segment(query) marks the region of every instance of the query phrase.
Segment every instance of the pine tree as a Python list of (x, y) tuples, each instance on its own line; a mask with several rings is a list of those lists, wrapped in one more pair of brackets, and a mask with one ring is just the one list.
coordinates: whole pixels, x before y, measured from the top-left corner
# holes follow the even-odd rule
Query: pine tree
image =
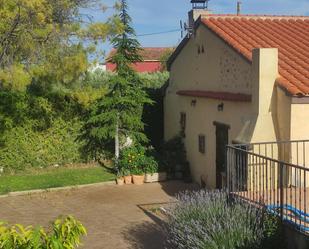
[(108, 94), (96, 102), (91, 108), (90, 114), (84, 126), (82, 137), (86, 142), (86, 148), (90, 151), (97, 153), (106, 150), (113, 139), (114, 145), (114, 153), (116, 165), (120, 155), (121, 143), (129, 137), (137, 142), (147, 142), (147, 137), (143, 134), (144, 126), (141, 118), (144, 104), (151, 104), (152, 102), (148, 97), (143, 87), (143, 84), (137, 73), (132, 68), (132, 64), (141, 61), (140, 53), (141, 49), (140, 45), (136, 37), (135, 32), (131, 24), (132, 20), (128, 13), (128, 6), (126, 0), (122, 0), (121, 5), (120, 18), (124, 28), (122, 33), (114, 37), (112, 41), (115, 50), (115, 54), (111, 57), (110, 61), (116, 65), (116, 73), (111, 81), (111, 88)]

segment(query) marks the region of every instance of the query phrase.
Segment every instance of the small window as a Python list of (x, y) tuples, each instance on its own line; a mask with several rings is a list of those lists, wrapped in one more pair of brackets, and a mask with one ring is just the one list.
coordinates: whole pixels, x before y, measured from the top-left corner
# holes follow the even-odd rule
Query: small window
[(202, 47), (201, 52), (204, 53), (205, 53), (204, 45), (202, 45)]
[(205, 154), (206, 150), (205, 145), (205, 139), (206, 141), (205, 135), (199, 135), (198, 139), (199, 151), (200, 153)]

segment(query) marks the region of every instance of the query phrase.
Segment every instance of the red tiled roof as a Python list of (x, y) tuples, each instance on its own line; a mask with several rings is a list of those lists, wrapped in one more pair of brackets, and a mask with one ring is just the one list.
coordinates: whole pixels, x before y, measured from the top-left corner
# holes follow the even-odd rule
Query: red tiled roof
[[(168, 47), (145, 47), (144, 49), (143, 47), (140, 53), (141, 56), (144, 61), (160, 61), (161, 57), (166, 53), (170, 51), (172, 52), (175, 49)], [(115, 54), (116, 50), (114, 49), (113, 48), (109, 54), (108, 53), (107, 60)]]
[(201, 22), (214, 32), (237, 51), (243, 55), (247, 59), (252, 62), (252, 50), (255, 48), (278, 48), (279, 52), (279, 73), (280, 77), (277, 79), (277, 83), (288, 91), (291, 95), (309, 95), (309, 17), (281, 16), (259, 16), (251, 15), (247, 16), (215, 15), (210, 15), (206, 17), (203, 16)]
[(251, 102), (252, 98), (252, 96), (247, 94), (236, 93), (222, 92), (204, 91), (194, 90), (180, 90), (182, 91), (178, 91), (177, 94), (182, 96), (197, 97), (207, 98), (223, 100), (232, 101), (247, 102)]

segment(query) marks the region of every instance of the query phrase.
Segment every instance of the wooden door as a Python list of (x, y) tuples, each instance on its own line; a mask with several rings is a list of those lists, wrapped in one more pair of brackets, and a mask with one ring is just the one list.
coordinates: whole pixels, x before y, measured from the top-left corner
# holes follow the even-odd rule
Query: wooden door
[(226, 147), (228, 144), (228, 134), (229, 126), (227, 125), (215, 123), (216, 127), (216, 187), (219, 189), (223, 188), (225, 184), (224, 180), (222, 180), (226, 178), (226, 171), (227, 173), (226, 166)]

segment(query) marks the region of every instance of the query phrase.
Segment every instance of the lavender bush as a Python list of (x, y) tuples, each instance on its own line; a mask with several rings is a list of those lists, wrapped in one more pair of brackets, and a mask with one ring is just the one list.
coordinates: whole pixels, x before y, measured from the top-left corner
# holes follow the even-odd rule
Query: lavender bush
[(269, 217), (264, 211), (234, 200), (233, 202), (229, 201), (227, 193), (218, 191), (211, 191), (201, 190), (196, 192), (184, 192), (177, 197), (178, 201), (176, 205), (168, 211), (169, 218), (166, 229), (168, 240), (167, 248), (190, 249), (242, 249), (261, 248), (266, 235), (271, 236), (268, 231), (268, 226), (272, 227), (273, 231), (277, 231), (277, 224), (264, 221)]

